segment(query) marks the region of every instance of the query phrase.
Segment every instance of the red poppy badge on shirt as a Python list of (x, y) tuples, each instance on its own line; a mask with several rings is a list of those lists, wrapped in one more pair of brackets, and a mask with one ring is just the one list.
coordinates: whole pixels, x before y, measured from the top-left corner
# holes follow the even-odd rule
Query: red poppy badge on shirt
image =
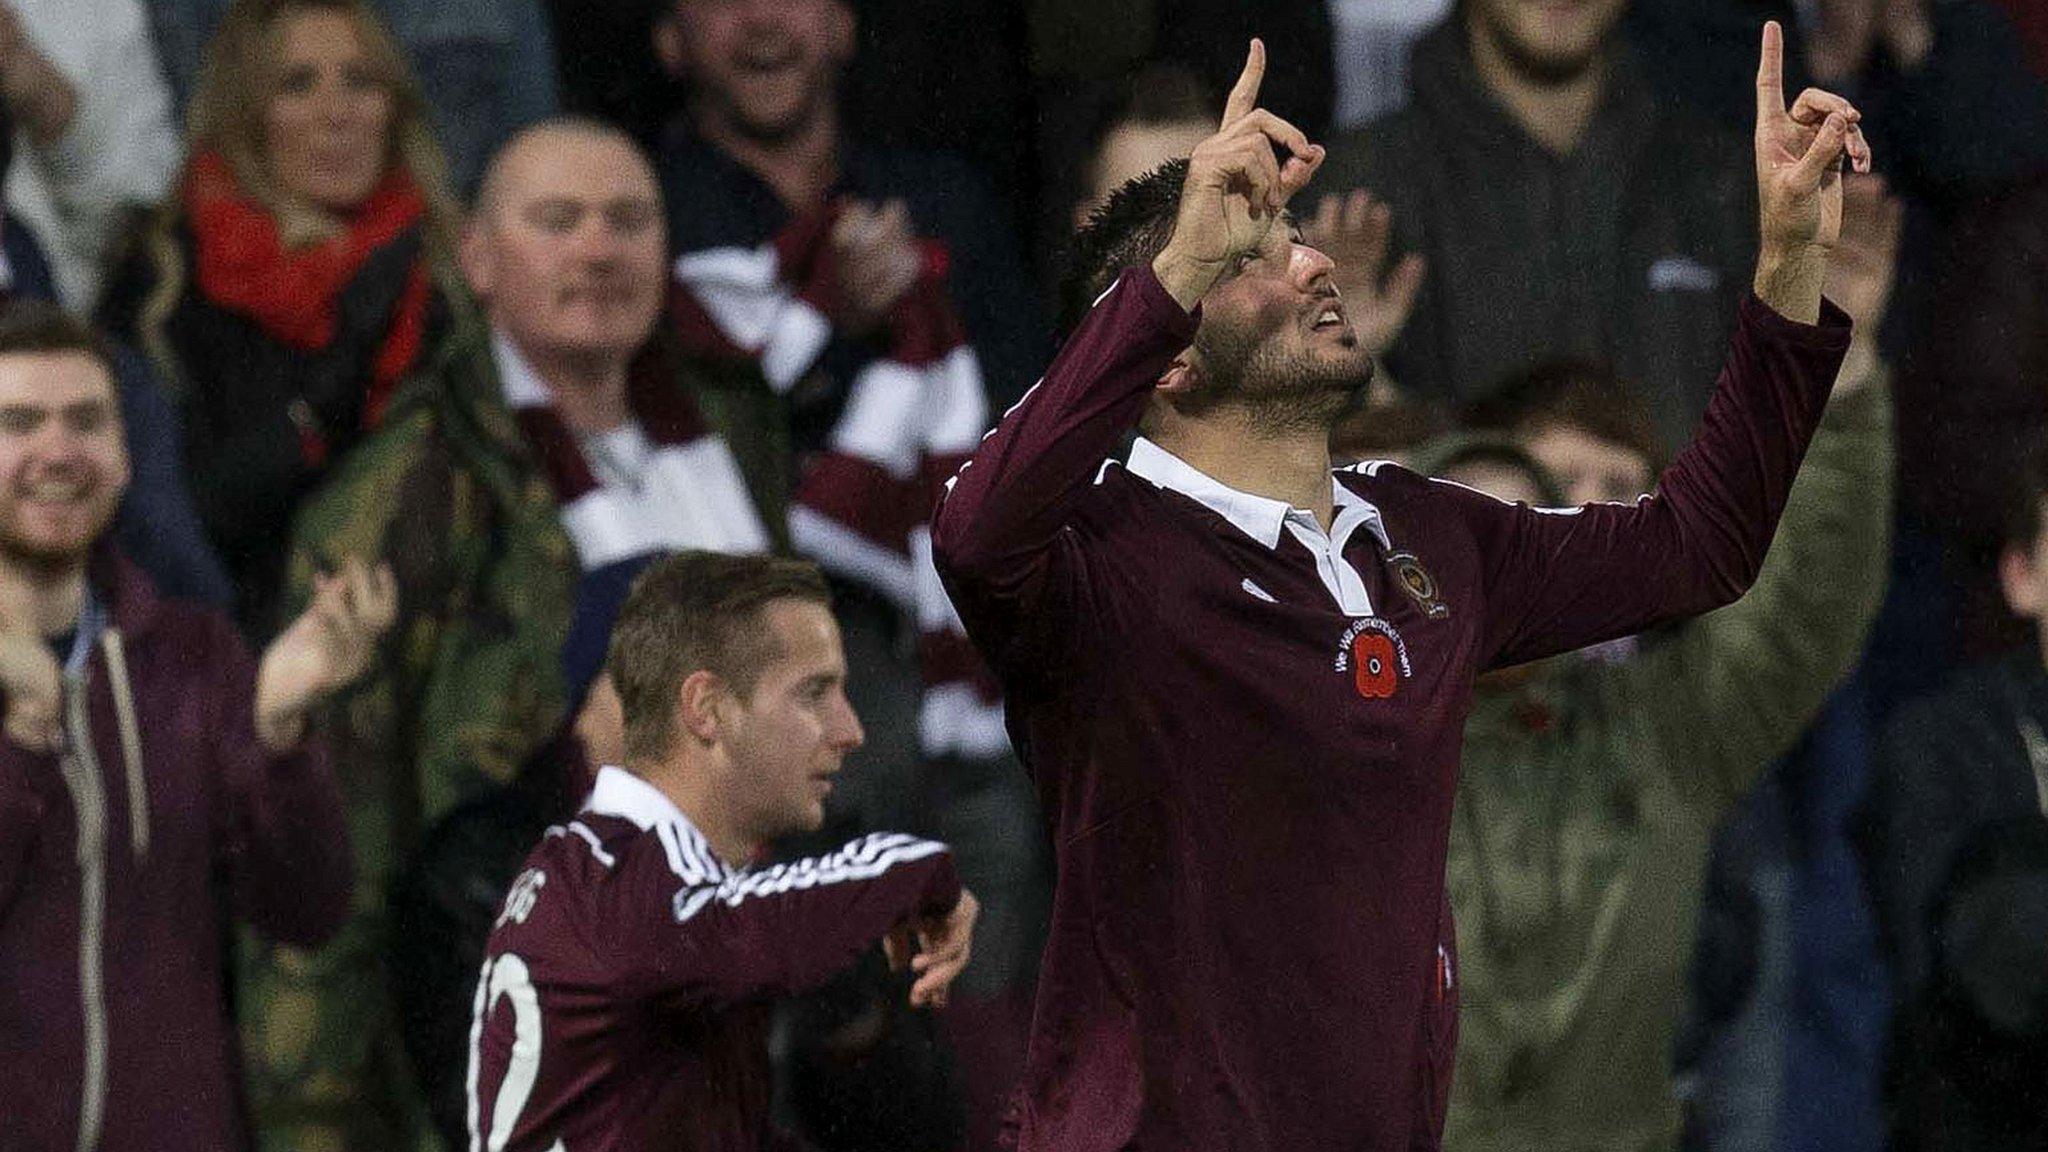
[(1401, 682), (1413, 674), (1404, 642), (1396, 629), (1385, 620), (1375, 617), (1364, 617), (1352, 622), (1343, 635), (1335, 661), (1335, 668), (1339, 673), (1350, 672), (1360, 696), (1367, 699), (1387, 699), (1395, 695)]

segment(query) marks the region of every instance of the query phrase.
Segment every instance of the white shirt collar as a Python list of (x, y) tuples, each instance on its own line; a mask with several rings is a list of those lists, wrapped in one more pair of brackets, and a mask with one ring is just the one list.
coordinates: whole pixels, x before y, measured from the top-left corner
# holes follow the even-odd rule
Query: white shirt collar
[(644, 831), (660, 825), (676, 825), (695, 833), (695, 827), (676, 805), (661, 791), (638, 776), (621, 768), (607, 765), (599, 770), (594, 787), (584, 806), (584, 811), (598, 815), (618, 817), (628, 820)]
[[(1286, 502), (1237, 490), (1207, 475), (1143, 436), (1136, 439), (1126, 465), (1129, 471), (1163, 489), (1173, 490), (1196, 500), (1269, 549), (1277, 548), (1285, 525), (1291, 519), (1321, 531), (1311, 511), (1291, 507)], [(1339, 483), (1333, 475), (1331, 481), (1336, 515), (1329, 536), (1342, 540), (1362, 523), (1388, 551), (1393, 547), (1377, 507)]]
[(493, 358), (499, 376), (504, 397), (508, 405), (515, 410), (521, 409), (554, 406), (553, 393), (510, 338), (501, 330), (493, 328), (491, 341)]

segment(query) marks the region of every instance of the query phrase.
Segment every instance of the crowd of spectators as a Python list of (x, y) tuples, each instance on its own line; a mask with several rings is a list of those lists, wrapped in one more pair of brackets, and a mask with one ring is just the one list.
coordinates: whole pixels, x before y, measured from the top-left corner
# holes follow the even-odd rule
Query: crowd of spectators
[[(896, 827), (948, 841), (983, 908), (974, 962), (942, 1012), (910, 1012), (880, 957), (782, 1010), (776, 1045), (782, 1117), (823, 1150), (996, 1148), (1031, 1013), (1051, 868), (1030, 779), (1004, 732), (1001, 701), (931, 570), (928, 514), (949, 475), (1036, 378), (1085, 300), (1058, 298), (1064, 240), (1114, 188), (1202, 141), (1251, 34), (1270, 46), (1265, 104), (1329, 146), (1329, 163), (1295, 210), (1383, 371), (1335, 446), (1540, 506), (1636, 499), (1699, 421), (1756, 256), (1747, 77), (1762, 20), (1790, 27), (1788, 75), (1850, 94), (1863, 110), (1880, 175), (1852, 181), (1828, 287), (1858, 335), (1754, 591), (1711, 616), (1489, 678), (1469, 718), (1439, 946), (1462, 1021), (1446, 1145), (1456, 1148), (1979, 1150), (2048, 1147), (2048, 418), (2048, 21), (2026, 0), (1300, 0), (1028, 0), (0, 0), (0, 697), (0, 1055), (37, 1070), (25, 1147), (466, 1148), (465, 1067), (483, 938), (526, 849), (620, 753), (601, 667), (611, 623), (642, 566), (678, 549), (801, 554), (830, 578), (865, 734), (815, 843)], [(76, 522), (44, 507), (55, 484), (84, 509)]]

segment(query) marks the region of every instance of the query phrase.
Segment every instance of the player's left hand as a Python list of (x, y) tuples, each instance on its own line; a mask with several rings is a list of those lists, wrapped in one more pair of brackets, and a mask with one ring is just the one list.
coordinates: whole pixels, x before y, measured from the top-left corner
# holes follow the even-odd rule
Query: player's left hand
[(925, 917), (914, 925), (906, 921), (885, 937), (884, 944), (892, 969), (909, 968), (918, 975), (908, 997), (912, 1007), (946, 1007), (951, 983), (961, 974), (970, 959), (972, 934), (980, 906), (971, 892), (963, 888), (958, 903), (944, 917)]
[(1842, 212), (1841, 160), (1846, 157), (1855, 172), (1869, 172), (1872, 154), (1860, 128), (1861, 113), (1843, 97), (1815, 88), (1804, 90), (1788, 109), (1783, 94), (1783, 32), (1774, 20), (1764, 25), (1756, 87), (1755, 156), (1760, 207), (1762, 248), (1766, 256), (1793, 256), (1811, 249), (1830, 250), (1839, 238)]
[(396, 619), (398, 599), (394, 577), (387, 564), (372, 568), (352, 557), (337, 574), (315, 576), (311, 604), (264, 652), (258, 673), (255, 706), (257, 734), (268, 749), (278, 752), (296, 743), (303, 729), (305, 713), (319, 700), (354, 681), (367, 669), (378, 640)]

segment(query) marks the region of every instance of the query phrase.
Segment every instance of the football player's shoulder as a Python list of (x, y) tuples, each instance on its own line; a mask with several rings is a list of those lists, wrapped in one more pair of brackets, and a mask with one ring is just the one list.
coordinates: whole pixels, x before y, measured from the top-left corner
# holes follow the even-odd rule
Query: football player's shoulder
[(607, 903), (617, 898), (619, 880), (626, 874), (638, 843), (652, 838), (629, 821), (586, 812), (548, 827), (510, 884), (493, 927), (493, 941), (528, 952), (535, 948), (558, 953), (563, 940), (579, 937), (585, 926), (602, 920)]
[(648, 833), (627, 819), (587, 811), (547, 828), (534, 856), (587, 884), (603, 884), (618, 876), (624, 862), (634, 858), (636, 847), (650, 838)]
[(1365, 460), (1333, 470), (1335, 479), (1351, 492), (1377, 504), (1383, 504), (1421, 498), (1429, 491), (1429, 479), (1400, 462), (1389, 460)]
[(1098, 465), (1087, 498), (1077, 502), (1068, 525), (1086, 538), (1094, 540), (1113, 539), (1144, 515), (1147, 500), (1156, 494), (1151, 484), (1131, 473), (1119, 458), (1109, 456)]

